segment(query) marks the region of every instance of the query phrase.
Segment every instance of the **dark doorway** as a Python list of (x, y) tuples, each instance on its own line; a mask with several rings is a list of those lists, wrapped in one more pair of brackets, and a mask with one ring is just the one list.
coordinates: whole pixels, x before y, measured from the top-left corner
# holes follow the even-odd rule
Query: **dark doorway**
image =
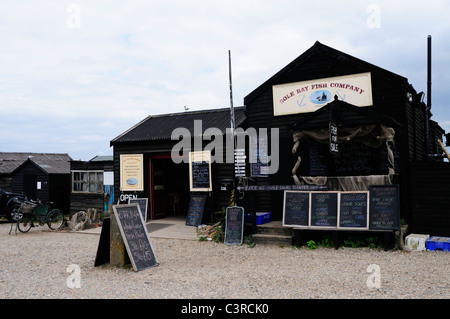
[(32, 174), (24, 174), (23, 177), (23, 190), (25, 195), (30, 199), (37, 200), (37, 176)]
[(164, 156), (161, 156), (150, 159), (150, 174), (151, 181), (150, 186), (150, 194), (152, 211), (151, 212), (151, 219), (158, 219), (171, 216), (182, 216), (187, 214), (187, 204), (189, 196), (189, 175), (188, 164), (183, 163), (177, 164), (172, 161), (170, 157)]

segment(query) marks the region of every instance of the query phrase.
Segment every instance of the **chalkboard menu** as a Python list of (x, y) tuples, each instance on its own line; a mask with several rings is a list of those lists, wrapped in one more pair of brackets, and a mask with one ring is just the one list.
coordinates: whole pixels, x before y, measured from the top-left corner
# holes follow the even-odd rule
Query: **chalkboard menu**
[(129, 204), (125, 205), (114, 205), (113, 208), (120, 230), (123, 239), (134, 270), (138, 271), (155, 266), (158, 264), (154, 253), (152, 247), (149, 236), (138, 205), (136, 204)]
[[(251, 151), (250, 160), (251, 158), (250, 165), (250, 172), (252, 177), (268, 177), (268, 153), (267, 155), (268, 145), (267, 136), (261, 135), (257, 137), (250, 137), (250, 153)], [(262, 162), (261, 159), (265, 159)]]
[(229, 245), (234, 244), (242, 244), (243, 240), (244, 215), (244, 207), (233, 206), (235, 207), (228, 207), (226, 210), (225, 236), (224, 242)]
[(353, 175), (365, 175), (378, 174), (381, 170), (380, 150), (367, 146), (362, 143), (356, 143), (351, 142), (347, 143), (343, 143), (339, 145), (339, 153), (337, 153), (333, 156), (336, 175), (340, 176)]
[(309, 150), (309, 174), (312, 176), (324, 176), (328, 174), (328, 154), (323, 151), (323, 146), (322, 148), (317, 145), (310, 145)]
[(283, 226), (309, 226), (309, 192), (289, 191), (285, 191), (284, 196), (284, 207), (283, 222)]
[(127, 203), (132, 204), (136, 203), (138, 204), (144, 221), (148, 220), (147, 219), (147, 212), (148, 202), (148, 198), (129, 198), (129, 202)]
[(206, 194), (191, 194), (186, 223), (186, 225), (191, 226), (197, 226), (201, 224), (202, 219), (206, 200), (207, 196)]
[(328, 192), (312, 192), (311, 197), (310, 226), (321, 227), (336, 227), (337, 225), (338, 198), (338, 193)]
[(369, 228), (375, 230), (399, 230), (399, 189), (397, 185), (391, 185), (387, 186), (370, 186), (370, 223)]
[(211, 180), (211, 154), (209, 151), (199, 152), (190, 152), (190, 191), (212, 191)]
[(368, 192), (344, 192), (340, 194), (339, 224), (339, 227), (350, 229), (352, 228), (361, 229), (368, 229)]

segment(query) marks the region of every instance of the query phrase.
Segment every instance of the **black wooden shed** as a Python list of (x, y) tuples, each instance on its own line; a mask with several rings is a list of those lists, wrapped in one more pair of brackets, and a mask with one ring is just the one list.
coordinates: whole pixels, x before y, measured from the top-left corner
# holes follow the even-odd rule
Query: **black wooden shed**
[[(445, 132), (438, 124), (425, 116), (426, 106), (421, 100), (421, 94), (416, 91), (406, 78), (317, 42), (313, 46), (246, 96), (244, 102), (247, 109), (247, 126), (258, 128), (279, 128), (280, 168), (276, 174), (254, 178), (256, 184), (284, 185), (293, 183), (318, 185), (325, 182), (320, 176), (325, 176), (330, 190), (343, 190), (343, 183), (339, 182), (345, 179), (357, 181), (349, 188), (363, 189), (370, 184), (395, 184), (400, 186), (400, 197), (401, 217), (409, 223), (412, 230), (443, 235), (450, 234), (450, 206), (448, 194), (450, 190), (450, 164), (442, 161), (443, 151), (437, 141)], [(272, 191), (269, 196), (267, 192), (256, 192), (254, 202), (256, 211), (271, 211), (275, 219), (282, 219), (283, 192)], [(368, 124), (376, 127), (372, 134), (374, 138), (384, 142), (375, 147), (369, 148), (356, 133), (367, 129)], [(333, 155), (330, 151), (330, 124), (336, 126), (340, 137), (339, 152)], [(371, 92), (368, 100), (357, 105), (350, 98), (352, 93), (365, 93), (369, 88)], [(354, 78), (363, 76), (368, 79), (363, 87), (353, 84)], [(390, 136), (381, 137), (380, 125), (390, 131)], [(307, 111), (302, 110), (306, 102), (317, 103)], [(295, 110), (290, 112), (283, 107), (289, 102)], [(426, 135), (427, 122), (430, 128)], [(367, 183), (359, 182), (366, 179)]]
[(44, 153), (1, 153), (2, 161), (6, 167), (13, 170), (7, 173), (8, 178), (5, 178), (8, 182), (12, 192), (25, 194), (30, 199), (45, 202), (49, 201), (54, 203), (53, 207), (61, 209), (66, 215), (69, 211), (70, 201), (70, 163), (71, 159), (68, 154)]
[[(193, 111), (149, 116), (122, 134), (112, 140), (110, 144), (114, 147), (114, 189), (116, 202), (127, 202), (129, 198), (148, 198), (148, 219), (155, 219), (177, 215), (186, 215), (190, 197), (188, 152), (180, 154), (182, 162), (177, 164), (172, 157), (172, 150), (180, 141), (181, 135), (176, 134), (173, 138), (172, 134), (178, 129), (191, 142), (192, 150), (194, 150), (194, 139), (200, 139), (201, 149), (216, 139), (224, 142), (227, 130), (230, 126), (230, 108), (225, 108), (199, 111)], [(211, 213), (219, 211), (230, 203), (230, 187), (225, 191), (221, 190), (221, 184), (234, 180), (235, 173), (234, 162), (229, 163), (224, 159), (219, 163), (211, 163), (212, 190), (207, 193), (209, 197), (204, 220), (212, 221)], [(138, 155), (143, 157), (138, 161), (142, 161), (141, 166), (143, 179), (142, 188), (135, 191), (121, 189), (121, 159), (123, 155), (128, 156)], [(235, 107), (235, 119), (236, 127), (245, 125), (245, 111), (243, 107)], [(215, 129), (211, 136), (206, 129)]]

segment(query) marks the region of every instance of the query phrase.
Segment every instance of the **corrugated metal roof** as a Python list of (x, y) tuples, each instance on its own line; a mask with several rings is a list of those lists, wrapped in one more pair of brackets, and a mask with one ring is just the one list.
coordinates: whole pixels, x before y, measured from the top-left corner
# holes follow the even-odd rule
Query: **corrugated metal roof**
[(70, 174), (70, 164), (71, 158), (68, 154), (46, 153), (24, 153), (20, 152), (16, 153), (12, 152), (0, 152), (0, 174), (10, 174), (22, 165), (28, 160), (29, 160), (36, 164), (43, 170), (50, 174)]
[[(190, 133), (194, 137), (194, 120), (202, 120), (202, 133), (209, 128), (218, 128), (222, 133), (226, 133), (226, 128), (230, 128), (230, 108), (217, 109), (178, 113), (150, 116), (112, 140), (111, 145), (115, 143), (139, 141), (150, 141), (171, 139), (172, 132), (178, 128), (186, 128)], [(244, 107), (234, 107), (235, 119), (235, 127), (239, 127), (246, 119)]]
[(90, 162), (94, 162), (109, 161), (113, 161), (113, 156), (111, 155), (107, 155), (99, 156), (100, 155), (96, 156), (90, 160), (88, 161)]

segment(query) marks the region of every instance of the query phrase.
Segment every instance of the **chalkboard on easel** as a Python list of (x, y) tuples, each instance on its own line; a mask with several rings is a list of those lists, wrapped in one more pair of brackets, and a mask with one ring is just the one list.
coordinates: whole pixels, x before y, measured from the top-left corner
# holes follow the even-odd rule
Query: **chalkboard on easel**
[(238, 244), (238, 245), (242, 244), (243, 240), (244, 218), (244, 207), (232, 206), (234, 207), (227, 207), (226, 212), (225, 233), (225, 237), (224, 242), (229, 245), (234, 244)]
[(310, 205), (309, 192), (291, 191), (285, 191), (284, 196), (284, 202), (283, 209), (284, 207), (283, 218), (283, 226), (309, 226), (309, 207)]
[(363, 191), (359, 192), (344, 192), (340, 193), (339, 214), (339, 227), (347, 229), (368, 229), (368, 192)]
[(370, 186), (370, 212), (369, 219), (370, 221), (369, 228), (375, 230), (398, 230), (400, 225), (399, 216), (399, 189), (398, 185), (390, 185), (386, 186)]
[(114, 205), (113, 208), (116, 219), (129, 256), (134, 270), (139, 271), (151, 267), (156, 266), (158, 263), (151, 244), (147, 229), (141, 214), (138, 204), (128, 204), (124, 205)]
[(193, 193), (190, 197), (190, 202), (189, 204), (186, 225), (191, 226), (197, 226), (201, 224), (207, 196), (206, 194), (197, 194)]
[(312, 192), (311, 195), (310, 225), (312, 227), (337, 227), (338, 198), (338, 193), (332, 192)]
[(102, 226), (99, 243), (96, 256), (94, 263), (94, 267), (97, 267), (106, 263), (110, 263), (110, 218), (105, 218), (103, 221)]

